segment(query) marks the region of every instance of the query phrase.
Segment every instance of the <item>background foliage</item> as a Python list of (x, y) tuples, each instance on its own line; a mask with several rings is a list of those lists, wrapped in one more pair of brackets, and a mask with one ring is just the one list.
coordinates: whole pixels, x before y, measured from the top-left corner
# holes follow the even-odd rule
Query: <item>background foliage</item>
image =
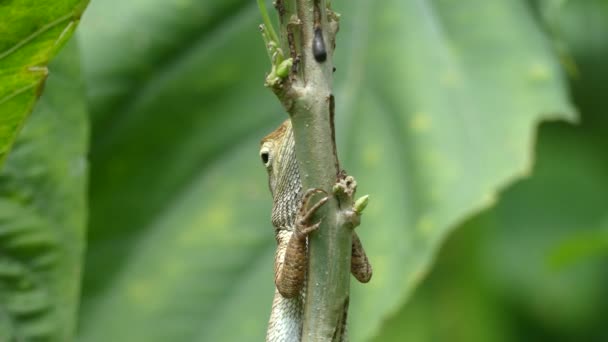
[[(85, 194), (87, 171), (85, 157), (88, 135), (86, 106), (80, 74), (80, 53), (75, 41), (67, 45), (50, 66), (52, 73), (47, 80), (49, 60), (55, 55), (71, 36), (88, 1), (73, 0), (53, 1), (12, 0), (0, 2), (0, 166), (7, 160), (0, 174), (0, 341), (70, 341), (76, 324), (84, 246), (87, 209)], [(46, 79), (47, 89), (39, 101), (27, 125), (16, 138), (42, 91)], [(12, 146), (12, 153), (6, 158)]]
[(85, 190), (87, 175), (86, 153), (88, 134), (86, 107), (80, 74), (80, 66), (78, 48), (75, 41), (69, 43), (50, 66), (52, 73), (47, 81), (47, 87), (28, 123), (17, 139), (0, 175), (0, 341), (35, 341), (42, 340), (63, 341), (70, 340), (76, 324), (84, 246), (87, 207)]
[[(467, 341), (607, 339), (600, 320), (605, 312), (608, 240), (606, 132), (603, 99), (608, 72), (602, 61), (608, 50), (608, 5), (601, 1), (432, 0), (371, 2), (359, 0), (333, 4), (343, 16), (337, 51), (336, 87), (339, 147), (345, 168), (359, 180), (361, 192), (373, 197), (359, 232), (374, 266), (374, 277), (369, 285), (353, 284), (349, 333), (354, 341), (448, 340)], [(270, 223), (270, 197), (257, 153), (259, 139), (286, 118), (275, 99), (262, 85), (269, 64), (256, 28), (260, 19), (254, 1), (105, 1), (91, 3), (78, 33), (87, 99), (79, 84), (77, 45), (72, 45), (57, 59), (44, 95), (5, 166), (0, 181), (0, 338), (4, 336), (50, 336), (58, 342), (72, 334), (82, 258), (85, 206), (88, 200), (87, 248), (78, 322), (78, 341), (246, 341), (263, 339), (273, 290), (272, 261), (275, 244)], [(15, 111), (3, 104), (0, 84), (0, 141), (13, 139), (2, 120)], [(410, 292), (425, 278), (440, 244), (455, 229), (427, 279), (406, 304)], [(86, 150), (90, 159), (88, 197), (84, 200)], [(87, 148), (85, 99), (93, 132)], [(64, 2), (62, 6), (78, 10), (82, 4)], [(0, 40), (0, 78), (4, 53)], [(15, 38), (18, 53), (28, 53)], [(574, 120), (579, 111), (580, 124), (562, 122)]]
[(608, 121), (604, 96), (608, 74), (604, 59), (608, 54), (608, 3), (583, 1), (542, 1), (535, 4), (536, 14), (544, 21), (543, 30), (553, 33), (564, 64), (570, 71), (571, 96), (582, 115), (580, 125), (553, 122), (541, 124), (535, 149), (536, 161), (531, 177), (517, 182), (502, 192), (496, 206), (477, 215), (463, 224), (449, 240), (440, 254), (435, 268), (410, 302), (387, 322), (386, 329), (376, 341), (519, 341), (524, 340), (547, 341), (603, 341), (608, 339), (604, 319), (608, 309), (605, 303), (608, 296), (608, 272), (606, 261), (608, 254), (608, 194), (605, 190), (608, 186)]

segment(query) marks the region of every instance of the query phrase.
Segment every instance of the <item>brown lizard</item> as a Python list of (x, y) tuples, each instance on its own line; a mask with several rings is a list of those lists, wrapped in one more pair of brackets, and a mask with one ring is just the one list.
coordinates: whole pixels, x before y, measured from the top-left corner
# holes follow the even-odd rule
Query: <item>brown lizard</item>
[[(275, 228), (275, 235), (278, 245), (275, 256), (275, 293), (266, 338), (267, 342), (301, 342), (303, 309), (306, 283), (306, 275), (308, 264), (308, 235), (319, 227), (319, 223), (311, 224), (314, 213), (330, 198), (326, 195), (311, 206), (315, 194), (326, 193), (319, 189), (310, 189), (303, 193), (295, 151), (295, 142), (290, 120), (286, 121), (261, 141), (260, 157), (268, 172), (270, 189), (273, 198), (272, 223)], [(351, 265), (351, 273), (362, 283), (368, 282), (372, 274), (372, 269), (358, 236), (353, 230)], [(357, 187), (353, 177), (345, 176), (336, 184), (343, 187), (345, 192), (352, 196)], [(341, 341), (347, 341), (344, 333)]]

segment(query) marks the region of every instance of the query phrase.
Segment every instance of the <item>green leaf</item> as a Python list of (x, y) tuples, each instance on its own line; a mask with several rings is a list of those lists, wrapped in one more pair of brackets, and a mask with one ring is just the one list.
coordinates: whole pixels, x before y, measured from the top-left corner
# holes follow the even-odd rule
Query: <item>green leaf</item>
[[(242, 1), (204, 2), (128, 2), (112, 0), (92, 4), (82, 28), (85, 68), (94, 121), (92, 146), (91, 223), (84, 288), (81, 337), (83, 341), (262, 340), (273, 294), (272, 257), (275, 244), (270, 218), (270, 199), (265, 172), (258, 158), (259, 139), (286, 118), (269, 91), (261, 87), (269, 63), (256, 27), (260, 20), (255, 4)], [(334, 4), (343, 15), (337, 50), (337, 109), (339, 145), (344, 167), (359, 180), (360, 191), (373, 197), (359, 232), (375, 269), (370, 285), (353, 285), (350, 334), (356, 342), (373, 336), (385, 316), (396, 310), (427, 270), (438, 245), (455, 225), (478, 210), (492, 204), (497, 189), (528, 172), (536, 123), (544, 119), (575, 118), (567, 98), (559, 65), (527, 6), (521, 1), (388, 1), (377, 7), (369, 0)]]
[(608, 227), (605, 204), (608, 200), (608, 156), (605, 152), (608, 146), (605, 136), (608, 126), (608, 118), (601, 112), (582, 106), (582, 120), (594, 121), (594, 125), (573, 126), (560, 123), (543, 124), (536, 153), (538, 158), (531, 178), (517, 183), (502, 193), (496, 207), (477, 215), (462, 226), (447, 244), (438, 259), (438, 266), (409, 303), (385, 324), (380, 335), (374, 341), (402, 341), (415, 331), (416, 341), (498, 341), (535, 340), (604, 341), (607, 336), (605, 328), (606, 299), (608, 295), (606, 232)]
[(461, 227), (442, 251), (433, 273), (408, 304), (386, 323), (376, 341), (404, 341), (415, 332), (415, 341), (503, 341), (526, 340), (559, 341), (603, 341), (608, 339), (605, 323), (608, 282), (606, 275), (607, 251), (608, 155), (608, 119), (606, 115), (605, 94), (608, 78), (605, 57), (608, 53), (608, 2), (598, 1), (543, 2), (558, 6), (545, 9), (542, 18), (564, 53), (562, 57), (574, 71), (570, 80), (573, 99), (581, 113), (581, 124), (550, 123), (542, 126), (535, 153), (537, 157), (532, 177), (515, 184), (502, 193), (496, 207), (476, 216)]
[(33, 0), (13, 0), (0, 3), (0, 166), (6, 157), (18, 133), (41, 93), (48, 71), (46, 66), (51, 59), (71, 36), (88, 1), (84, 0), (37, 1)]
[(0, 176), (0, 341), (70, 341), (74, 332), (84, 249), (84, 233), (86, 214), (85, 191), (87, 167), (85, 158), (87, 141), (87, 125), (83, 90), (81, 85), (78, 50), (75, 43), (70, 43), (50, 65), (50, 73), (45, 92), (16, 142)]
[(440, 243), (451, 229), (478, 210), (493, 204), (498, 189), (529, 171), (535, 126), (542, 119), (574, 118), (574, 111), (568, 101), (559, 66), (526, 5), (519, 1), (395, 1), (386, 2), (376, 11), (372, 2), (361, 1), (358, 10), (343, 13), (343, 18), (353, 17), (350, 28), (345, 18), (344, 32), (354, 32), (343, 47), (345, 71), (342, 92), (337, 102), (338, 116), (345, 119), (345, 137), (338, 146), (347, 146), (345, 167), (357, 177), (362, 193), (368, 193), (375, 199), (367, 210), (359, 234), (369, 252), (375, 274), (370, 285), (354, 285), (351, 306), (352, 336), (358, 338), (369, 337), (378, 329), (381, 319), (370, 320), (370, 312), (376, 312), (381, 316), (395, 311), (412, 288), (423, 278)]

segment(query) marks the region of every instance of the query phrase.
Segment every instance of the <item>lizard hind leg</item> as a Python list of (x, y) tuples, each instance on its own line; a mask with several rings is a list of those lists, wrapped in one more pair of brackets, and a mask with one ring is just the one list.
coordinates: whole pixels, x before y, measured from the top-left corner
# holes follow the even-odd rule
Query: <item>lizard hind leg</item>
[(361, 283), (365, 283), (369, 282), (372, 276), (372, 267), (369, 261), (365, 251), (359, 238), (357, 234), (353, 231), (352, 242), (351, 267), (351, 272), (354, 277)]
[[(357, 183), (354, 177), (343, 174), (338, 180), (334, 187), (334, 192), (341, 203), (352, 205), (352, 208), (343, 208), (346, 215), (346, 219), (349, 220), (353, 229), (359, 225), (362, 208), (358, 211), (356, 203), (353, 203), (354, 198), (357, 188)], [(351, 273), (359, 282), (364, 283), (369, 282), (372, 276), (372, 268), (362, 244), (357, 234), (353, 231), (352, 237), (351, 258)]]

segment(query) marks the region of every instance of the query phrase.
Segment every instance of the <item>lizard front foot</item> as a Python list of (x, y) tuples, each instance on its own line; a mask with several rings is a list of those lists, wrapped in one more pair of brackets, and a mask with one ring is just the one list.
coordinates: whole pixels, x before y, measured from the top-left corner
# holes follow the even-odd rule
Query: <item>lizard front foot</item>
[(345, 200), (352, 200), (355, 194), (357, 187), (357, 183), (353, 176), (340, 175), (339, 179), (334, 186), (333, 189), (334, 194), (340, 199)]
[(294, 232), (297, 238), (304, 239), (311, 233), (318, 229), (321, 223), (320, 221), (314, 224), (310, 222), (312, 218), (322, 205), (323, 206), (328, 200), (330, 197), (326, 196), (322, 198), (311, 207), (309, 208), (311, 202), (315, 194), (321, 193), (326, 194), (326, 192), (321, 189), (308, 189), (304, 195), (303, 195), (296, 219), (295, 231)]
[(329, 197), (324, 197), (310, 207), (314, 195), (318, 193), (325, 193), (325, 191), (318, 189), (309, 189), (303, 196), (295, 220), (295, 225), (291, 236), (284, 250), (284, 256), (282, 262), (277, 263), (275, 282), (278, 292), (285, 298), (292, 298), (300, 294), (303, 284), (304, 286), (305, 273), (308, 266), (307, 241), (308, 235), (319, 228), (320, 222), (311, 225), (311, 221), (316, 211), (328, 201)]
[(343, 220), (350, 223), (352, 230), (360, 224), (360, 217), (367, 204), (369, 199), (368, 195), (363, 196), (355, 201), (354, 198), (357, 187), (357, 183), (353, 176), (346, 176), (340, 176), (333, 188), (333, 192), (338, 200)]

